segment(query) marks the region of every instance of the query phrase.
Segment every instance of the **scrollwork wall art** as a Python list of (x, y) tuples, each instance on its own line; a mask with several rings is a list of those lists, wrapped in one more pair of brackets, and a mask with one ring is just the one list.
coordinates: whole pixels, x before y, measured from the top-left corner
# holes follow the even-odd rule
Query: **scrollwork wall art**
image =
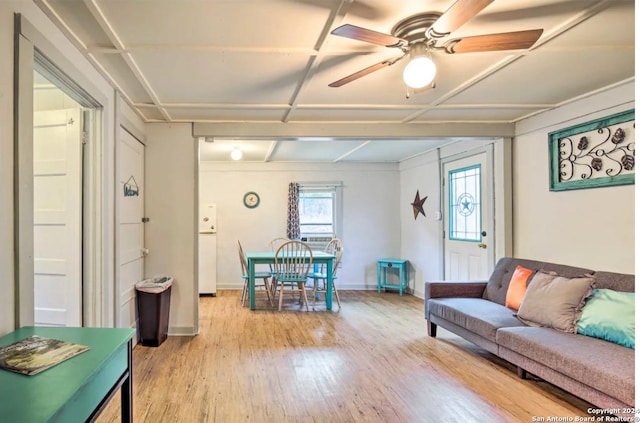
[(550, 191), (557, 191), (631, 184), (635, 184), (635, 113), (633, 109), (603, 118), (549, 133)]

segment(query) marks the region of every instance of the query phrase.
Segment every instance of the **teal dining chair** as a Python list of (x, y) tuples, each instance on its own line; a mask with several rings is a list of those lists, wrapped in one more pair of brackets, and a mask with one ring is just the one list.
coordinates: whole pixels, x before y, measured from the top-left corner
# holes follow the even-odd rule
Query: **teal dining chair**
[(299, 293), (308, 312), (308, 302), (306, 292), (306, 284), (313, 260), (313, 256), (311, 248), (305, 243), (295, 240), (291, 240), (286, 242), (279, 246), (275, 253), (274, 266), (274, 279), (276, 284), (276, 293), (279, 289), (279, 303), (278, 310), (281, 311), (285, 288), (292, 288), (286, 292), (295, 293)]
[[(244, 282), (241, 298), (242, 305), (244, 306), (246, 298), (248, 293), (249, 283), (249, 276), (247, 259), (242, 246), (238, 239), (238, 250), (240, 262), (241, 263), (242, 275)], [(254, 280), (262, 279), (268, 300), (273, 308), (273, 301), (271, 293), (270, 280), (272, 277), (272, 272), (255, 272)], [(255, 292), (257, 293), (260, 285), (256, 284), (255, 286), (256, 288)]]
[(343, 245), (341, 240), (337, 238), (333, 238), (327, 245), (324, 251), (335, 256), (332, 273), (333, 277), (332, 289), (332, 293), (327, 294), (327, 269), (325, 264), (319, 265), (313, 272), (309, 274), (309, 278), (313, 280), (313, 307), (315, 307), (316, 300), (318, 295), (316, 294), (324, 293), (328, 295), (335, 295), (339, 307), (341, 307), (340, 300), (336, 284), (337, 274), (337, 270), (341, 261), (343, 253)]

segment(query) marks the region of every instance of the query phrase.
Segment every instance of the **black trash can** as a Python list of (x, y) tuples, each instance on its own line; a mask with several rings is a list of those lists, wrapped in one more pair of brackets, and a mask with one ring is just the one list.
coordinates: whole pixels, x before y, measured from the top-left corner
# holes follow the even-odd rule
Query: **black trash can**
[(158, 347), (166, 340), (168, 331), (169, 313), (170, 308), (171, 288), (173, 278), (165, 276), (160, 276), (138, 282), (135, 286), (137, 302), (139, 322), (139, 342), (144, 346)]

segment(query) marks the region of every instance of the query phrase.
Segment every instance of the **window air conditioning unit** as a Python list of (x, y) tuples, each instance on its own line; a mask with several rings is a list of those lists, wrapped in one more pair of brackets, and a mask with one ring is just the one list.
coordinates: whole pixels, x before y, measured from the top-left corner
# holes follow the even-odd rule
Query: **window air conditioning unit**
[(324, 251), (327, 245), (335, 236), (302, 236), (300, 240), (308, 244), (312, 250), (317, 251)]

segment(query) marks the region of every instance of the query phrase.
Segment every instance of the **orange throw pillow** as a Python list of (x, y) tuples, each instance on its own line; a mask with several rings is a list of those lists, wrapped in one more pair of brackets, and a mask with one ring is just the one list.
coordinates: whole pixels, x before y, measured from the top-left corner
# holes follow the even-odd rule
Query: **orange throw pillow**
[(533, 270), (528, 269), (518, 265), (515, 270), (510, 281), (506, 296), (506, 300), (505, 305), (509, 308), (518, 311), (522, 300), (527, 290), (527, 282), (533, 273)]

